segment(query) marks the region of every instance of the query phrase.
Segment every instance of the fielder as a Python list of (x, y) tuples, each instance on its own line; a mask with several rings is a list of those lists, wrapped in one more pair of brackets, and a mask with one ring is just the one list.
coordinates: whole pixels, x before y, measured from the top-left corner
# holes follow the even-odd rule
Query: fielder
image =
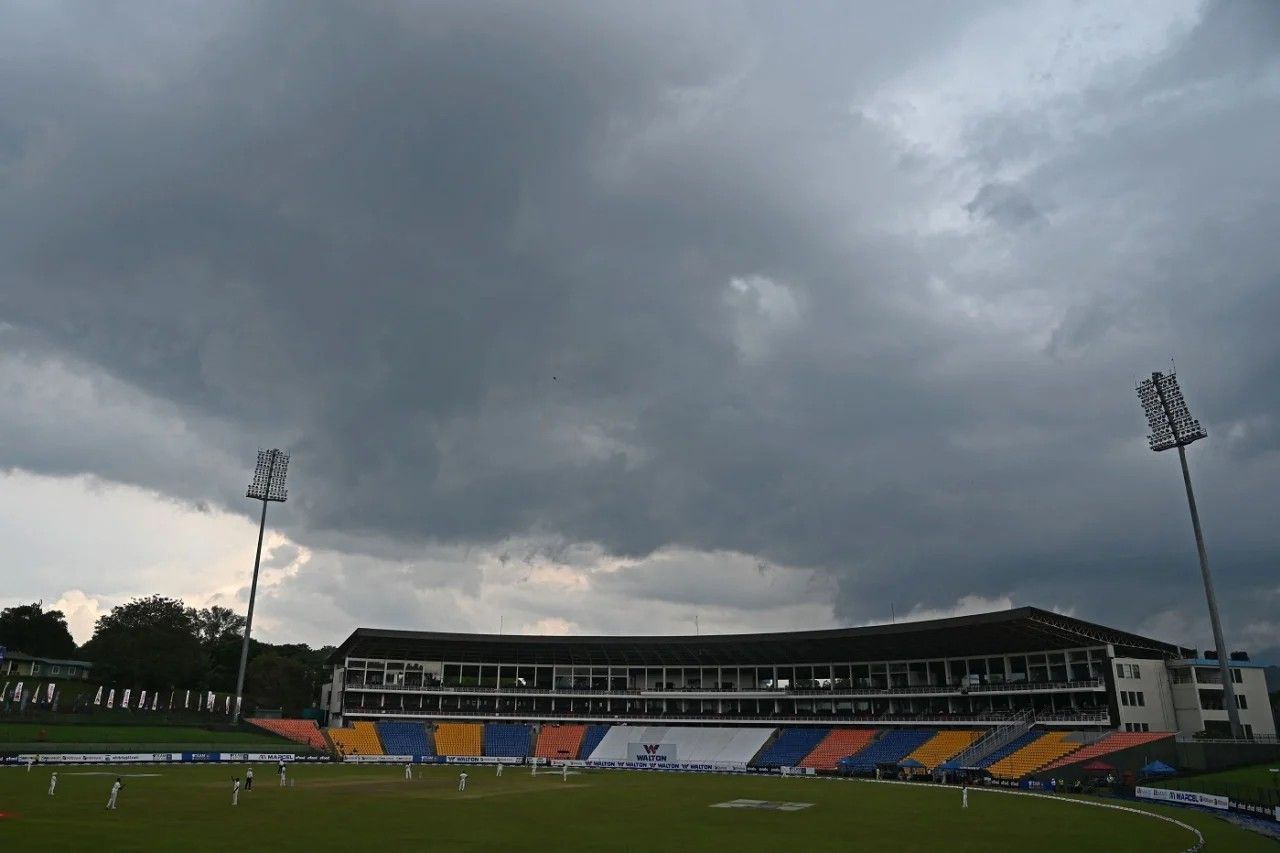
[(967, 784), (962, 787), (962, 808), (968, 809), (968, 798), (969, 792)]
[(52, 773), (48, 790), (48, 796), (54, 796), (57, 784), (58, 777), (56, 771)]
[(241, 781), (239, 777), (233, 777), (232, 806), (238, 806), (238, 799), (241, 786)]
[(567, 763), (562, 765), (562, 781), (567, 781), (568, 766)]
[(503, 766), (500, 762), (496, 767), (496, 777), (501, 777), (503, 773)]
[(249, 767), (246, 772), (244, 791), (251, 791), (253, 786), (254, 772), (252, 767)]
[(466, 786), (468, 774), (464, 772), (459, 775), (458, 791), (463, 792), (466, 790)]
[(412, 763), (407, 761), (404, 767), (404, 780), (412, 780), (413, 776)]
[(110, 790), (109, 799), (106, 808), (110, 810), (116, 810), (118, 795), (122, 787), (122, 779), (117, 777)]
[(284, 760), (280, 758), (278, 765), (279, 786), (282, 787), (286, 786), (286, 766)]

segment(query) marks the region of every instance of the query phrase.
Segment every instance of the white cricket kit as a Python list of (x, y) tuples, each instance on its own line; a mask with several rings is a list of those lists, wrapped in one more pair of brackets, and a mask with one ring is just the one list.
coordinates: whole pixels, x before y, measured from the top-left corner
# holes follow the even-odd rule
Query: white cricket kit
[(568, 765), (563, 763), (562, 768), (562, 780), (567, 782)]
[(459, 778), (458, 791), (465, 791), (466, 787), (467, 778), (467, 774), (465, 772), (460, 774)]
[(968, 789), (966, 785), (962, 790), (962, 808), (968, 808)]
[(234, 806), (238, 805), (238, 797), (240, 790), (240, 780), (237, 778), (233, 780), (233, 788), (232, 805)]
[(116, 781), (112, 785), (107, 806), (108, 809), (116, 809), (118, 794), (122, 786), (120, 782)]
[(49, 786), (48, 791), (48, 796), (54, 796), (57, 784), (57, 774), (58, 773), (54, 772), (51, 777)]
[(503, 764), (499, 763), (496, 768), (496, 776), (501, 777), (503, 773)]
[(404, 767), (404, 777), (407, 781), (413, 779), (412, 764), (406, 763)]

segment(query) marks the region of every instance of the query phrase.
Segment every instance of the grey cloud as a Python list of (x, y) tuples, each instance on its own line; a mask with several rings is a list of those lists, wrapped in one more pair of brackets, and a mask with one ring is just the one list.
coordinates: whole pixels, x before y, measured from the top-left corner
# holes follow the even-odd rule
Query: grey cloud
[[(301, 544), (350, 553), (327, 581), (293, 587), (309, 602), (458, 584), (474, 592), (480, 581), (420, 558), (426, 546), (466, 549), (524, 536), (640, 557), (667, 546), (739, 552), (829, 577), (840, 619), (880, 617), (887, 601), (946, 607), (967, 593), (1004, 594), (1134, 626), (1133, 597), (1183, 607), (1198, 594), (1173, 469), (1144, 452), (1132, 380), (1177, 352), (1192, 403), (1212, 428), (1273, 416), (1277, 344), (1274, 138), (1280, 111), (1263, 83), (1269, 7), (1211, 6), (1201, 26), (1143, 74), (1059, 105), (1071, 127), (1105, 128), (1061, 139), (1018, 112), (988, 116), (953, 168), (977, 177), (968, 212), (1002, 226), (979, 235), (903, 233), (882, 220), (928, 217), (917, 174), (881, 129), (851, 118), (858, 100), (946, 46), (971, 22), (977, 7), (919, 17), (920, 8), (816, 9), (786, 18), (758, 5), (442, 5), (240, 4), (182, 8), (160, 46), (139, 40), (140, 5), (115, 19), (71, 5), (65, 13), (4, 11), (0, 84), (0, 316), (32, 349), (99, 372), (117, 393), (155, 402), (211, 460), (174, 476), (171, 454), (147, 460), (105, 438), (58, 457), (28, 420), (11, 424), (0, 464), (60, 474), (81, 470), (244, 511), (237, 460), (262, 442), (294, 452), (290, 502), (275, 518)], [(1247, 554), (1279, 544), (1260, 506), (1280, 461), (1260, 450), (1255, 478), (1233, 488), (1229, 455), (1197, 451), (1227, 598), (1243, 612), (1269, 571)], [(786, 283), (802, 297), (797, 329), (746, 360), (726, 288), (750, 275)], [(1188, 84), (1214, 80), (1229, 65), (1237, 100), (1213, 107)], [(725, 578), (691, 567), (688, 599), (709, 601)], [(1251, 28), (1250, 63), (1230, 55), (1222, 31)], [(359, 567), (382, 557), (403, 563), (364, 584)], [(398, 623), (437, 617), (410, 602), (387, 615)], [(999, 174), (1012, 162), (1036, 164), (1014, 183)], [(954, 304), (930, 294), (933, 277), (950, 282)]]

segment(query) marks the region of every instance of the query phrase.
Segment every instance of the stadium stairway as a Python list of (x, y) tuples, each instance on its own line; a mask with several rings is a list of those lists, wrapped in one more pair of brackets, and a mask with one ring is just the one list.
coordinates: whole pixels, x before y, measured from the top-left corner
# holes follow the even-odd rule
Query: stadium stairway
[(585, 760), (591, 758), (593, 753), (606, 736), (611, 726), (607, 724), (593, 724), (587, 726), (579, 748), (578, 758)]
[(832, 730), (797, 766), (830, 771), (835, 769), (839, 760), (854, 754), (867, 746), (876, 736), (875, 730), (861, 729), (838, 728)]
[(911, 729), (887, 730), (880, 739), (871, 743), (860, 751), (838, 762), (838, 767), (853, 772), (873, 772), (879, 765), (896, 765), (906, 757), (936, 735), (936, 730)]
[(314, 720), (306, 719), (282, 719), (246, 718), (246, 722), (257, 727), (295, 742), (303, 744), (315, 749), (327, 752), (331, 748)]
[(532, 732), (530, 727), (524, 724), (486, 723), (483, 729), (483, 755), (495, 757), (514, 757), (523, 758), (529, 756)]
[(578, 759), (587, 727), (583, 725), (567, 725), (545, 724), (539, 731), (534, 751), (534, 757), (548, 759), (569, 760)]
[(1081, 748), (1079, 743), (1069, 739), (1067, 732), (1048, 732), (1009, 755), (989, 765), (987, 769), (995, 777), (1000, 779), (1017, 780), (1039, 771), (1048, 765)]
[(434, 755), (425, 727), (420, 723), (380, 721), (375, 725), (385, 753), (393, 755), (412, 755), (429, 756)]
[(816, 748), (830, 733), (830, 729), (818, 727), (810, 728), (785, 728), (779, 731), (777, 738), (772, 744), (753, 760), (753, 766), (764, 768), (773, 768), (787, 766), (799, 766), (800, 762)]
[(907, 758), (916, 760), (931, 770), (961, 752), (976, 740), (983, 733), (979, 731), (965, 730), (943, 730), (909, 754)]
[(1041, 768), (1047, 771), (1089, 760), (1098, 759), (1110, 754), (1134, 747), (1140, 746), (1173, 736), (1173, 733), (1165, 732), (1113, 732), (1092, 744), (1085, 746)]
[(436, 724), (434, 736), (437, 754), (443, 756), (481, 756), (483, 752), (483, 725), (476, 723), (455, 723), (441, 722)]
[(327, 728), (327, 733), (336, 750), (342, 755), (380, 755), (385, 754), (373, 723), (365, 721), (357, 721), (349, 728)]

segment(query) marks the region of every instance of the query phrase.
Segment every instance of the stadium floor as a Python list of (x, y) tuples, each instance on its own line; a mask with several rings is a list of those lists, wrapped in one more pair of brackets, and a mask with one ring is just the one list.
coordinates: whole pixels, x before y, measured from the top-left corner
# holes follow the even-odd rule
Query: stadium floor
[[(150, 765), (116, 768), (62, 767), (56, 797), (46, 795), (50, 769), (0, 768), (0, 839), (16, 850), (160, 851), (423, 849), (450, 851), (703, 851), (850, 850), (947, 851), (1184, 851), (1196, 841), (1187, 831), (1164, 821), (1060, 801), (973, 790), (969, 809), (961, 809), (959, 789), (927, 785), (897, 785), (795, 778), (595, 771), (570, 775), (567, 781), (545, 771), (533, 779), (526, 768), (510, 767), (497, 779), (493, 767), (470, 767), (467, 792), (456, 791), (460, 767), (416, 766), (417, 779), (404, 781), (402, 766), (292, 765), (293, 787), (279, 788), (272, 765), (255, 766), (256, 790), (240, 794), (240, 806), (231, 807), (231, 778), (245, 769), (236, 765)], [(1210, 851), (1276, 851), (1275, 843), (1202, 813), (1181, 809), (1143, 807), (1172, 816), (1203, 831)], [(796, 811), (711, 807), (740, 799), (813, 804)], [(118, 773), (126, 776), (117, 812), (104, 810), (111, 780)]]

